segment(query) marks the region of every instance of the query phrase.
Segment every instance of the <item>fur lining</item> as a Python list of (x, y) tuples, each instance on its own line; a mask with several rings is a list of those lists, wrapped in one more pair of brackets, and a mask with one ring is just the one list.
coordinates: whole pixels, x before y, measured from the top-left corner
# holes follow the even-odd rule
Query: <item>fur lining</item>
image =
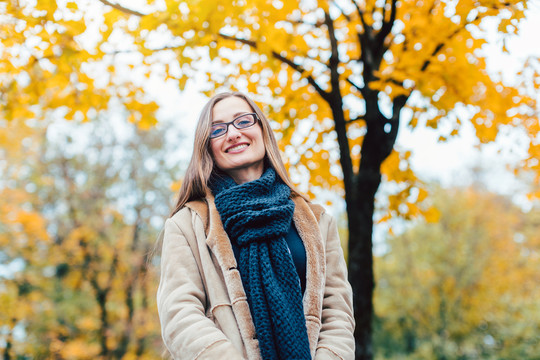
[(320, 315), (322, 312), (322, 307), (324, 295), (326, 268), (325, 254), (322, 236), (317, 225), (324, 210), (321, 206), (317, 205), (309, 204), (303, 199), (298, 196), (292, 199), (295, 203), (295, 210), (293, 218), (296, 228), (304, 244), (307, 259), (306, 270), (306, 288), (303, 300), (304, 313), (306, 318), (306, 322), (312, 357), (314, 357), (318, 340), (321, 323)]
[(208, 235), (208, 227), (209, 223), (208, 214), (208, 205), (205, 201), (199, 200), (195, 200), (197, 201), (191, 201), (186, 203), (185, 206), (196, 212), (199, 216), (202, 219), (205, 230), (206, 235)]

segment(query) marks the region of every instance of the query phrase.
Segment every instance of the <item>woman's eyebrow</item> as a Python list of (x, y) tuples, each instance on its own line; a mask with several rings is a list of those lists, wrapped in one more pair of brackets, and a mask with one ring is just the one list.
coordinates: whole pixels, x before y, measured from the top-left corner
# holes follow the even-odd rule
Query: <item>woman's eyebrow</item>
[(235, 118), (244, 114), (250, 113), (247, 111), (241, 111), (243, 112), (238, 112), (233, 115), (233, 118)]
[[(237, 112), (233, 114), (233, 120), (237, 118), (239, 116), (250, 113), (249, 111), (240, 111), (242, 112)], [(212, 124), (217, 123), (223, 123), (226, 121), (219, 119), (217, 119), (212, 121)]]

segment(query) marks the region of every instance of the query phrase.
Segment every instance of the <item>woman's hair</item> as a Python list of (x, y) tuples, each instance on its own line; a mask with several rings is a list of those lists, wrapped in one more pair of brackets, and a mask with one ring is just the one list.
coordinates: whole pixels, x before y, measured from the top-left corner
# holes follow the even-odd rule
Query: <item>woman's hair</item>
[(249, 98), (241, 92), (228, 92), (218, 94), (210, 99), (201, 112), (196, 129), (195, 134), (193, 154), (187, 169), (179, 191), (178, 198), (175, 208), (171, 214), (171, 216), (180, 210), (187, 202), (198, 199), (204, 198), (209, 190), (207, 183), (216, 167), (210, 149), (210, 134), (211, 130), (213, 109), (216, 104), (222, 100), (234, 96), (240, 98), (247, 102), (251, 108), (257, 115), (260, 120), (260, 124), (266, 153), (265, 157), (268, 164), (273, 167), (277, 174), (285, 184), (291, 188), (292, 196), (300, 196), (307, 200), (309, 200), (295, 189), (288, 175), (282, 160), (277, 143), (269, 122), (259, 107)]

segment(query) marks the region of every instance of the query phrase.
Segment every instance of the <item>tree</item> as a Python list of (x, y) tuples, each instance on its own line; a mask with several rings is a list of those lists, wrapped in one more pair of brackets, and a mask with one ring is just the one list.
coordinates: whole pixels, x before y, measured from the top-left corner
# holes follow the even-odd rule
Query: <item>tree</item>
[(8, 160), (4, 180), (8, 185), (1, 190), (4, 201), (0, 210), (0, 242), (2, 246), (3, 263), (21, 263), (5, 278), (0, 278), (0, 292), (2, 311), (0, 326), (6, 329), (4, 358), (27, 357), (38, 358), (81, 359), (160, 358), (160, 336), (154, 296), (157, 280), (154, 265), (149, 266), (149, 258), (162, 221), (170, 211), (172, 193), (170, 186), (178, 172), (178, 166), (169, 156), (173, 153), (163, 129), (139, 130), (132, 124), (95, 118), (91, 124), (69, 124), (56, 121), (48, 130), (48, 136), (42, 131), (34, 131), (32, 141), (23, 141), (24, 163)]
[(538, 352), (538, 333), (540, 319), (535, 302), (539, 292), (534, 285), (540, 280), (536, 270), (539, 266), (538, 217), (540, 213), (537, 207), (525, 212), (505, 197), (473, 188), (463, 189), (456, 188), (448, 190), (436, 189), (433, 198), (436, 206), (441, 212), (440, 220), (434, 223), (418, 222), (403, 234), (388, 238), (389, 251), (376, 259), (376, 272), (379, 283), (375, 299), (379, 330), (375, 336), (381, 358), (394, 359), (412, 358), (416, 359), (511, 358), (534, 358)]
[[(40, 1), (38, 5), (12, 2), (5, 5), (3, 26), (8, 37), (0, 72), (11, 81), (2, 81), (4, 112), (12, 118), (55, 109), (76, 117), (103, 110), (117, 97), (132, 113), (132, 120), (150, 126), (155, 105), (143, 97), (141, 90), (145, 77), (157, 77), (176, 82), (182, 90), (189, 78), (202, 79), (209, 92), (221, 88), (241, 88), (257, 96), (280, 129), (282, 149), (291, 161), (291, 173), (311, 173), (311, 185), (341, 191), (345, 196), (349, 226), (349, 277), (353, 287), (356, 324), (357, 359), (372, 358), (371, 337), (373, 279), (372, 234), (375, 195), (382, 180), (381, 168), (388, 157), (392, 159), (386, 167), (385, 178), (401, 182), (398, 193), (390, 199), (390, 212), (399, 214), (401, 208), (413, 214), (418, 213), (417, 197), (410, 171), (402, 171), (408, 153), (392, 154), (400, 125), (407, 117), (410, 128), (426, 126), (439, 130), (442, 141), (458, 134), (464, 123), (473, 124), (479, 143), (491, 142), (510, 128), (520, 128), (528, 137), (530, 158), (523, 163), (524, 167), (539, 169), (535, 159), (540, 147), (535, 136), (539, 129), (535, 100), (528, 94), (539, 86), (535, 60), (531, 60), (514, 84), (505, 84), (501, 78), (487, 73), (485, 55), (481, 50), (486, 35), (485, 22), (496, 21), (502, 39), (516, 33), (528, 4), (523, 0), (442, 0), (291, 1), (267, 0), (231, 2), (170, 0), (132, 4), (100, 0), (100, 7), (89, 1), (67, 1), (66, 6), (58, 7), (54, 1)], [(17, 105), (22, 101), (40, 106), (22, 110)], [(108, 69), (106, 78), (96, 76), (96, 69)]]

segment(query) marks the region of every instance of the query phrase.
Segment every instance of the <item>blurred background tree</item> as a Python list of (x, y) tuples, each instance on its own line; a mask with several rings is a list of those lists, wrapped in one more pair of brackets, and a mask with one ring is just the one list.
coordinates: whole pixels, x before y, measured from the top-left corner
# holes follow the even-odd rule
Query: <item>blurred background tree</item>
[(376, 318), (375, 344), (381, 359), (535, 359), (540, 352), (540, 314), (536, 300), (540, 295), (537, 284), (540, 280), (537, 269), (540, 265), (540, 207), (524, 211), (512, 203), (510, 198), (472, 188), (436, 189), (431, 197), (441, 213), (440, 221), (434, 223), (418, 222), (403, 234), (388, 238), (388, 252), (375, 260), (378, 283), (375, 300)]
[[(180, 170), (170, 157), (174, 152), (162, 128), (155, 128), (150, 132), (141, 130), (132, 124), (99, 118), (85, 124), (58, 122), (47, 127), (37, 124), (31, 138), (27, 137), (18, 149), (24, 161), (11, 162), (2, 169), (5, 173), (0, 214), (0, 236), (2, 264), (11, 264), (11, 269), (1, 279), (1, 318), (4, 358), (112, 359), (159, 358), (162, 350), (159, 326), (155, 307), (156, 267), (148, 263), (152, 248), (163, 220), (168, 215), (173, 194), (170, 187)], [(16, 137), (16, 129), (13, 121), (9, 128)]]
[(309, 193), (321, 187), (345, 198), (349, 227), (348, 255), (350, 279), (353, 286), (356, 324), (357, 359), (371, 359), (372, 298), (374, 286), (372, 243), (375, 196), (382, 180), (395, 183), (385, 210), (389, 216), (411, 218), (422, 215), (436, 221), (437, 212), (423, 203), (428, 193), (409, 166), (410, 149), (394, 149), (399, 126), (413, 129), (430, 128), (438, 131), (440, 142), (459, 135), (466, 123), (473, 127), (478, 144), (490, 143), (510, 132), (517, 131), (526, 156), (515, 162), (515, 168), (540, 171), (536, 96), (539, 86), (538, 59), (528, 59), (507, 82), (498, 74), (489, 74), (486, 65), (488, 55), (483, 49), (492, 23), (502, 51), (506, 51), (505, 40), (515, 35), (530, 3), (523, 0), (452, 0), (286, 1), (272, 0), (223, 2), (215, 0), (185, 2), (180, 0), (113, 2), (108, 0), (14, 1), (1, 2), (0, 112), (4, 123), (28, 119), (36, 120), (62, 118), (80, 121), (97, 119), (112, 108), (122, 108), (130, 121), (145, 129), (155, 126), (158, 103), (146, 93), (146, 84), (156, 80), (175, 84), (182, 91), (190, 79), (208, 94), (225, 89), (240, 89), (250, 93), (264, 106), (280, 135), (280, 143), (295, 179), (303, 180), (309, 176)]

